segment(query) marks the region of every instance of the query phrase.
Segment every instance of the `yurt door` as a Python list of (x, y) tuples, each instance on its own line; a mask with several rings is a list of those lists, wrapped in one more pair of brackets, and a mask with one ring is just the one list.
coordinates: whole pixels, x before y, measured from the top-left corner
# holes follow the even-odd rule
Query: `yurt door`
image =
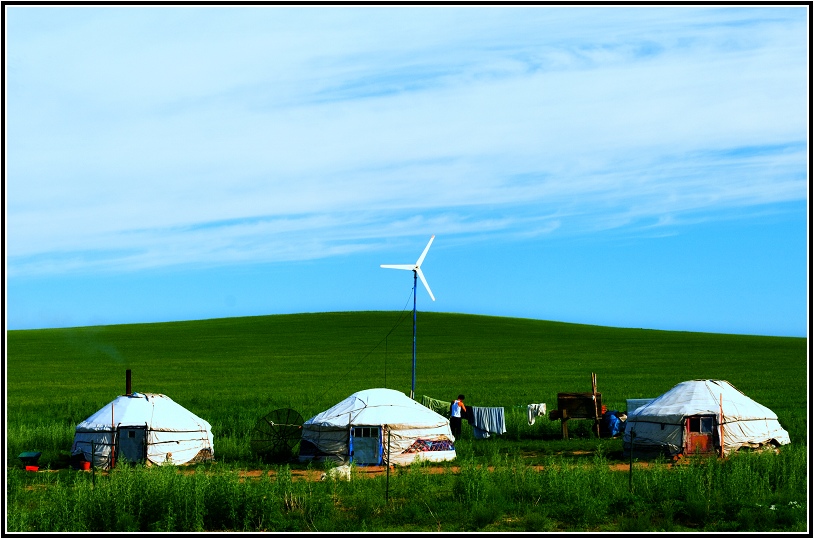
[(365, 464), (381, 464), (382, 460), (381, 427), (375, 426), (356, 426), (351, 429), (352, 445), (352, 461), (358, 465)]
[(119, 427), (118, 431), (116, 456), (117, 460), (124, 459), (130, 462), (140, 462), (146, 460), (146, 427)]
[(717, 417), (709, 415), (702, 416), (693, 416), (686, 418), (685, 428), (684, 454), (707, 453), (715, 450)]

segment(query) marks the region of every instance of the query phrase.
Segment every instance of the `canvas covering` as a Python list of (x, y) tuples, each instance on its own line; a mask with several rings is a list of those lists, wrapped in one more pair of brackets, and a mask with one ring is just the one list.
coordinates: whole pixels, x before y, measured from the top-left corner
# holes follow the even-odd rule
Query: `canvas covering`
[(210, 424), (164, 395), (147, 393), (134, 393), (118, 397), (76, 426), (72, 455), (82, 454), (86, 460), (98, 467), (110, 466), (113, 433), (119, 429), (133, 427), (146, 429), (147, 460), (155, 465), (169, 462), (176, 464), (185, 464), (203, 456), (207, 459), (214, 458), (213, 439)]
[(744, 446), (755, 446), (770, 443), (781, 445), (790, 443), (789, 435), (781, 426), (775, 413), (748, 397), (725, 380), (693, 380), (680, 383), (665, 393), (628, 414), (623, 440), (625, 449), (629, 451), (632, 431), (636, 433), (634, 440), (635, 449), (643, 451), (658, 450), (673, 456), (683, 451), (686, 417), (700, 415), (714, 415), (718, 426), (718, 418), (723, 413), (722, 431), (725, 455)]
[[(407, 464), (417, 459), (436, 461), (455, 459), (455, 449), (447, 451), (406, 452), (417, 440), (454, 442), (448, 419), (398, 391), (382, 388), (375, 388), (354, 393), (336, 405), (304, 422), (302, 432), (302, 439), (315, 445), (321, 453), (343, 463), (349, 462), (349, 436), (351, 427), (366, 426), (382, 427), (384, 445), (390, 444), (390, 459), (393, 464)], [(387, 450), (385, 446), (383, 461), (387, 461)], [(311, 457), (301, 455), (300, 460), (306, 460)]]

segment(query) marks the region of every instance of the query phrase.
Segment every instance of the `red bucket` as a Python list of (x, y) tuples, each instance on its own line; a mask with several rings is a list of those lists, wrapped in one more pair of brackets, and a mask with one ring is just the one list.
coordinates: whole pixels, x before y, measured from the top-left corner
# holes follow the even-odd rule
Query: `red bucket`
[(80, 463), (80, 469), (85, 471), (90, 470), (90, 467), (91, 463), (87, 461), (84, 461)]
[(35, 472), (38, 471), (38, 466), (34, 466), (26, 465), (25, 467), (26, 471), (31, 471)]

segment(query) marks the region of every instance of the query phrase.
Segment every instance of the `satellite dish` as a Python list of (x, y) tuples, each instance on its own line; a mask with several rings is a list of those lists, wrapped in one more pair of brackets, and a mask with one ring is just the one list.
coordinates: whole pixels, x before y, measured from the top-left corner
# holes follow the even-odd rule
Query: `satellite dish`
[(261, 457), (276, 458), (286, 458), (292, 456), (294, 447), (300, 442), (302, 429), (303, 418), (298, 412), (289, 408), (281, 408), (273, 411), (263, 417), (259, 418), (252, 432), (250, 445), (252, 450)]

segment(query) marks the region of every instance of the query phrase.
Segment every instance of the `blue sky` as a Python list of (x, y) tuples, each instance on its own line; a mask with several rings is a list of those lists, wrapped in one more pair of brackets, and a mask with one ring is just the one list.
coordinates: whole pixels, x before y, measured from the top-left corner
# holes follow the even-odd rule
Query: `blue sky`
[(97, 7), (5, 6), (5, 236), (6, 320), (8, 330), (289, 313), (409, 309), (412, 275), (378, 267), (415, 262), (432, 234), (437, 236), (422, 267), (437, 301), (418, 289), (418, 310), (521, 317), (623, 327), (792, 336), (808, 335), (808, 7), (429, 7), (131, 6)]

